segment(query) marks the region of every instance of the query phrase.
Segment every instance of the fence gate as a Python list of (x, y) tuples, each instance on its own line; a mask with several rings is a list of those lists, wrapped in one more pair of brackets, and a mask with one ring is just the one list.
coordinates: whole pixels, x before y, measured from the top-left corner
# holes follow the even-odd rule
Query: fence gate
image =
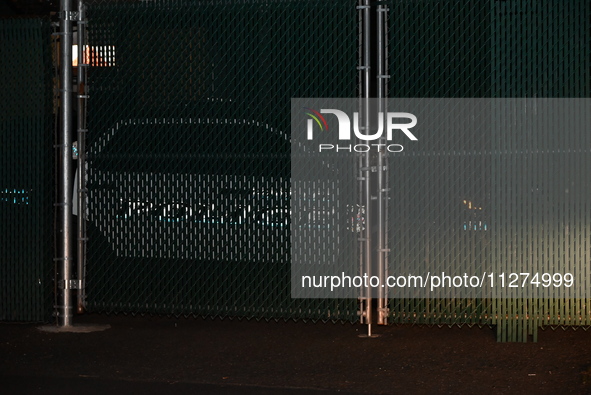
[(290, 299), (289, 207), (290, 189), (290, 101), (292, 97), (353, 97), (357, 96), (358, 14), (355, 1), (189, 1), (179, 0), (162, 2), (88, 1), (89, 94), (87, 155), (88, 219), (87, 309), (94, 311), (199, 315), (284, 319), (357, 320), (357, 300)]

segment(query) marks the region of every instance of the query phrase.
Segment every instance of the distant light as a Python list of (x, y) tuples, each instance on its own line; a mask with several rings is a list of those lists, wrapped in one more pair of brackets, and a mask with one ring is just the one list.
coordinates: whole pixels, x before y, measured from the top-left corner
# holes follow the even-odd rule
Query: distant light
[[(84, 62), (92, 67), (115, 67), (115, 46), (86, 46), (84, 52)], [(72, 66), (77, 68), (78, 64), (78, 45), (72, 45)]]

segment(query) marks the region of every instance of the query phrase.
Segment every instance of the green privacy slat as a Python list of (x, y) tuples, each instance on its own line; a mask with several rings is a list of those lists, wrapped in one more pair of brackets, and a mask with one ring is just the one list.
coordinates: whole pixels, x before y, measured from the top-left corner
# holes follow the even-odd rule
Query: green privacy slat
[[(588, 273), (591, 240), (589, 236), (588, 171), (590, 162), (588, 133), (557, 133), (541, 127), (520, 130), (518, 134), (502, 140), (505, 154), (485, 155), (485, 151), (499, 142), (475, 131), (474, 136), (458, 138), (459, 142), (439, 141), (441, 148), (478, 151), (480, 155), (452, 158), (434, 156), (417, 158), (391, 158), (391, 184), (399, 187), (393, 192), (390, 218), (390, 271), (407, 261), (419, 264), (427, 259), (439, 259), (443, 262), (453, 262), (459, 268), (482, 262), (506, 267), (512, 256), (523, 256), (523, 264), (540, 271), (561, 268), (576, 268), (579, 273)], [(586, 1), (571, 0), (443, 1), (436, 0), (414, 1), (389, 2), (391, 97), (552, 97), (556, 98), (589, 97), (590, 4)], [(390, 311), (393, 322), (496, 325), (498, 341), (526, 341), (530, 335), (537, 339), (537, 327), (560, 325), (590, 325), (589, 299), (514, 299), (479, 299), (391, 300)], [(471, 200), (484, 208), (483, 219), (491, 229), (465, 232), (460, 225), (467, 219), (461, 200)], [(578, 119), (587, 120), (587, 114), (578, 114)]]
[(88, 105), (88, 179), (89, 201), (87, 289), (89, 311), (229, 316), (270, 319), (357, 320), (357, 300), (290, 299), (290, 235), (284, 219), (289, 206), (290, 144), (290, 98), (295, 97), (357, 97), (357, 1), (177, 1), (90, 1), (88, 11), (88, 35), (91, 55), (88, 79), (91, 95)]
[[(393, 156), (390, 160), (390, 184), (392, 188), (389, 220), (390, 226), (390, 273), (397, 273), (406, 262), (418, 271), (422, 262), (455, 261), (458, 268), (472, 267), (474, 262), (487, 263), (490, 248), (484, 233), (463, 231), (463, 226), (472, 218), (466, 218), (464, 200), (483, 206), (487, 198), (486, 175), (490, 166), (487, 160), (478, 156), (462, 157), (426, 157), (404, 158)], [(389, 51), (390, 97), (438, 97), (463, 98), (491, 96), (490, 79), (490, 6), (487, 2), (461, 1), (391, 1), (389, 5), (390, 46)], [(390, 313), (394, 323), (403, 323), (487, 325), (492, 323), (491, 301), (484, 299), (398, 299), (391, 294)], [(451, 150), (456, 149), (470, 151), (480, 150), (487, 145), (487, 136), (462, 136), (463, 146), (457, 147), (450, 141), (433, 142), (433, 146)]]
[(52, 303), (52, 228), (53, 192), (52, 170), (53, 166), (52, 133), (52, 68), (50, 43), (51, 31), (49, 21), (38, 19), (21, 19), (17, 20), (0, 20), (0, 238), (0, 321), (44, 321), (50, 318)]

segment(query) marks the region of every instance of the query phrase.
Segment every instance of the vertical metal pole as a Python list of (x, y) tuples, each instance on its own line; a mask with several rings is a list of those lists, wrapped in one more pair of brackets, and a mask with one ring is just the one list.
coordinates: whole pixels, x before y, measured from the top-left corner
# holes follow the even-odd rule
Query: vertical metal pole
[(78, 90), (77, 129), (78, 158), (77, 167), (78, 180), (77, 191), (78, 195), (77, 206), (77, 210), (78, 214), (77, 219), (77, 274), (78, 278), (77, 313), (83, 313), (85, 309), (85, 275), (86, 253), (86, 162), (85, 154), (86, 152), (85, 146), (86, 130), (86, 101), (87, 97), (86, 90), (86, 55), (85, 46), (86, 42), (85, 13), (85, 8), (83, 0), (77, 0), (78, 18), (77, 26), (78, 38), (78, 57), (77, 76)]
[[(359, 92), (360, 104), (362, 99), (364, 90), (364, 85), (363, 76), (364, 72), (363, 39), (364, 30), (363, 23), (363, 8), (364, 0), (360, 0), (357, 9), (359, 10), (358, 29), (358, 44), (359, 50), (358, 67), (357, 67), (359, 74)], [(357, 215), (365, 215), (365, 213), (358, 211), (364, 209), (364, 201), (363, 192), (364, 181), (367, 176), (363, 169), (363, 159), (361, 155), (358, 155), (358, 188), (358, 201), (361, 206), (357, 208)], [(359, 275), (363, 275), (364, 265), (365, 267), (364, 252), (365, 245), (361, 231), (358, 241), (359, 241), (359, 253), (358, 257), (359, 269)], [(361, 323), (365, 323), (365, 296), (360, 292), (359, 299), (359, 314)], [(365, 222), (365, 226), (367, 226), (367, 222)]]
[(57, 323), (59, 327), (71, 326), (73, 317), (70, 280), (72, 276), (71, 269), (72, 254), (71, 237), (72, 224), (71, 217), (72, 201), (71, 197), (72, 189), (72, 176), (71, 172), (72, 152), (71, 142), (72, 88), (72, 14), (70, 6), (70, 0), (60, 0), (60, 48), (59, 67), (60, 93), (58, 151), (58, 198), (57, 207), (58, 229), (58, 248), (56, 260), (58, 261), (56, 277), (58, 284), (58, 290)]
[[(370, 0), (365, 0), (364, 18), (364, 64), (366, 67), (364, 71), (364, 98), (366, 99), (364, 104), (365, 110), (364, 123), (365, 133), (369, 133), (369, 123), (370, 112), (369, 108), (370, 90), (370, 65), (371, 61), (370, 54), (371, 37), (370, 12)], [(366, 178), (365, 187), (366, 217), (368, 221), (366, 228), (365, 240), (366, 248), (365, 265), (367, 274), (367, 278), (371, 278), (372, 274), (371, 260), (372, 254), (372, 218), (373, 214), (371, 204), (371, 152), (366, 152), (365, 157)], [(368, 286), (366, 290), (366, 314), (368, 329), (368, 336), (372, 336), (372, 305), (371, 290)]]
[[(361, 12), (362, 17), (361, 24), (361, 33), (360, 80), (360, 94), (362, 101), (361, 106), (363, 127), (366, 134), (369, 129), (369, 119), (370, 113), (369, 109), (370, 87), (370, 65), (371, 61), (370, 54), (371, 35), (370, 26), (370, 4), (369, 0), (360, 0), (358, 8)], [(365, 215), (366, 221), (363, 240), (363, 253), (361, 256), (360, 269), (361, 275), (367, 275), (367, 278), (371, 278), (372, 274), (371, 262), (372, 250), (372, 242), (371, 237), (372, 225), (371, 220), (373, 214), (371, 208), (371, 154), (367, 151), (360, 160), (361, 169), (360, 174), (362, 189), (361, 195), (363, 204), (366, 210)], [(372, 307), (371, 290), (369, 286), (363, 290), (361, 312), (364, 321), (368, 326), (368, 336), (371, 336), (372, 314)]]
[[(387, 258), (388, 254), (387, 243), (387, 202), (389, 190), (387, 187), (387, 151), (383, 148), (387, 142), (385, 138), (381, 137), (379, 142), (383, 145), (378, 154), (378, 159), (377, 186), (378, 190), (377, 215), (377, 228), (378, 226), (377, 241), (377, 269), (381, 284), (386, 283), (387, 273)], [(386, 55), (387, 47), (386, 20), (387, 8), (380, 4), (377, 9), (377, 84), (378, 114), (382, 118), (387, 111), (386, 99), (387, 95), (387, 87), (386, 82), (389, 76), (387, 74), (387, 62)], [(378, 324), (382, 325), (387, 324), (388, 311), (387, 310), (387, 288), (378, 288)]]

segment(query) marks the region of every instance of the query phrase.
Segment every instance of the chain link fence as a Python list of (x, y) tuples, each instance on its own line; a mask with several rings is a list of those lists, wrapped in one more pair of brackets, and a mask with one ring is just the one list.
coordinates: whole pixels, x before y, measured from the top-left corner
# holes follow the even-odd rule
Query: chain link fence
[(89, 104), (88, 109), (88, 184), (89, 198), (87, 286), (87, 307), (90, 311), (200, 315), (274, 319), (357, 320), (357, 300), (290, 299), (290, 99), (294, 97), (357, 97), (358, 17), (355, 1), (175, 1), (156, 2), (134, 1), (92, 1), (88, 3)]
[(53, 217), (53, 162), (52, 139), (53, 117), (52, 99), (53, 69), (51, 50), (51, 28), (48, 20), (39, 19), (0, 20), (0, 230), (2, 241), (0, 245), (0, 321), (44, 321), (49, 319), (52, 307), (52, 290), (53, 252), (52, 239)]
[[(539, 124), (511, 128), (518, 131), (514, 136), (503, 130), (493, 130), (490, 134), (480, 133), (436, 137), (422, 144), (418, 152), (407, 155), (403, 153), (390, 158), (392, 201), (390, 208), (390, 272), (409, 266), (419, 270), (428, 266), (455, 267), (458, 275), (478, 267), (510, 267), (517, 271), (525, 266), (538, 271), (584, 270), (591, 256), (588, 220), (589, 184), (587, 174), (590, 158), (588, 133), (571, 133), (570, 130), (584, 130), (584, 126), (567, 123), (559, 130), (548, 127), (540, 113)], [(390, 97), (580, 98), (589, 96), (590, 4), (586, 1), (551, 1), (510, 0), (506, 1), (390, 1)], [(530, 334), (537, 338), (537, 327), (559, 325), (590, 325), (589, 299), (524, 299), (509, 295), (503, 299), (391, 299), (390, 314), (395, 323), (496, 325), (499, 341), (525, 341)], [(483, 123), (490, 120), (474, 120), (474, 131), (487, 130)], [(580, 121), (588, 118), (583, 112), (575, 114)], [(495, 125), (508, 126), (507, 122), (497, 118)]]
[[(91, 0), (88, 4), (89, 105), (88, 110), (88, 237), (87, 306), (90, 311), (357, 321), (357, 300), (290, 299), (290, 137), (290, 98), (359, 98), (358, 81), (360, 15), (355, 1), (164, 1), (160, 2)], [(484, 266), (500, 268), (517, 262), (539, 270), (578, 267), (582, 272), (590, 254), (587, 224), (582, 219), (588, 218), (586, 167), (589, 158), (587, 135), (563, 134), (542, 126), (508, 135), (502, 131), (433, 136), (416, 151), (396, 153), (388, 158), (388, 274), (407, 268), (454, 267), (461, 272)], [(587, 1), (525, 0), (490, 1), (392, 0), (378, 4), (388, 6), (388, 97), (393, 98), (580, 98), (589, 96), (589, 5)], [(395, 323), (496, 325), (499, 341), (524, 341), (542, 325), (589, 325), (588, 299), (456, 298), (403, 299), (389, 292), (389, 318)], [(488, 130), (491, 119), (473, 115), (473, 130)]]

